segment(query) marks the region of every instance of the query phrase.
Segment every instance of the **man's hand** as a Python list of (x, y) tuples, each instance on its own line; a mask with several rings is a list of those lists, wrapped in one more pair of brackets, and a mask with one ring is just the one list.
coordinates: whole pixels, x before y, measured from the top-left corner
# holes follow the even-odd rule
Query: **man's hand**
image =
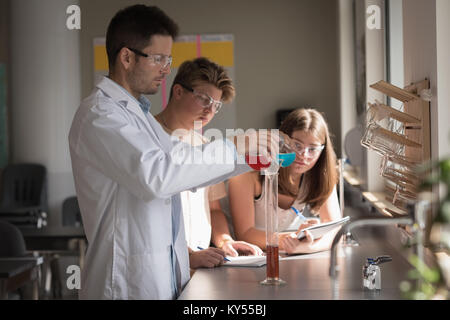
[(265, 157), (269, 159), (275, 160), (277, 155), (279, 151), (279, 134), (272, 134), (271, 130), (253, 130), (244, 134), (230, 137), (228, 137), (234, 144), (239, 155), (244, 155), (248, 154), (255, 155), (260, 155)]

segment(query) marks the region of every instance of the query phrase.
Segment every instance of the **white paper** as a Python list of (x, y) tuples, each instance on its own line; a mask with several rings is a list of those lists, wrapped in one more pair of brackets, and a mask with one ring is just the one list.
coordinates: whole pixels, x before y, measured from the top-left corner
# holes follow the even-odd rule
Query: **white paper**
[(224, 266), (228, 266), (233, 267), (231, 266), (246, 267), (257, 267), (264, 266), (266, 263), (266, 256), (258, 256), (252, 255), (250, 256), (241, 256), (235, 257), (227, 256), (226, 258), (230, 260), (231, 261), (227, 261), (222, 265)]
[(320, 238), (328, 232), (338, 227), (347, 222), (350, 218), (351, 217), (347, 216), (346, 217), (326, 223), (318, 224), (304, 229), (299, 233), (298, 238), (298, 239), (302, 239), (306, 237), (305, 232), (303, 232), (307, 230), (311, 232), (312, 236), (316, 239)]

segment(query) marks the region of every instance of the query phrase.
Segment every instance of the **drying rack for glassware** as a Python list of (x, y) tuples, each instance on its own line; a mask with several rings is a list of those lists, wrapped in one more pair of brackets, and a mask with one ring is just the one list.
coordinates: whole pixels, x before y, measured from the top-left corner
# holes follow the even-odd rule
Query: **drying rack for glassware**
[(369, 106), (368, 115), (376, 121), (379, 121), (386, 118), (391, 118), (402, 123), (407, 124), (413, 124), (419, 127), (421, 122), (420, 119), (401, 111), (386, 105), (382, 103), (375, 99), (376, 104), (368, 103)]
[(385, 191), (386, 199), (392, 203), (398, 208), (404, 210), (407, 200), (416, 199), (420, 180), (415, 171), (416, 165), (430, 159), (431, 132), (430, 127), (430, 108), (429, 97), (422, 99), (421, 94), (430, 88), (429, 79), (414, 83), (402, 89), (384, 81), (380, 81), (370, 86), (372, 88), (403, 103), (400, 111), (377, 100), (373, 103), (369, 103), (366, 120), (366, 129), (361, 142), (363, 146), (383, 156), (383, 161), (379, 172), (385, 180)]
[[(382, 156), (389, 155), (394, 155), (399, 156), (401, 152), (406, 146), (416, 148), (420, 148), (421, 144), (409, 139), (405, 136), (388, 130), (384, 128), (375, 122), (370, 122), (367, 126), (364, 134), (360, 143), (367, 148), (375, 151)], [(406, 161), (410, 160), (408, 157), (404, 156), (402, 158)]]
[(385, 186), (386, 198), (390, 203), (403, 212), (407, 212), (407, 206), (409, 202), (417, 199), (417, 193), (411, 193), (410, 191), (406, 191), (399, 185), (387, 180)]
[(396, 182), (400, 186), (413, 192), (417, 192), (420, 182), (419, 178), (415, 172), (415, 168), (414, 164), (408, 162), (400, 159), (396, 159), (385, 155), (382, 159), (380, 167), (380, 171), (382, 176), (390, 180)]
[(366, 119), (366, 123), (376, 122), (377, 123), (388, 122), (388, 125), (383, 127), (395, 133), (405, 136), (407, 131), (416, 130), (421, 130), (421, 120), (400, 110), (398, 110), (384, 104), (377, 100), (374, 100), (377, 102), (373, 104), (369, 103), (369, 108), (367, 111)]

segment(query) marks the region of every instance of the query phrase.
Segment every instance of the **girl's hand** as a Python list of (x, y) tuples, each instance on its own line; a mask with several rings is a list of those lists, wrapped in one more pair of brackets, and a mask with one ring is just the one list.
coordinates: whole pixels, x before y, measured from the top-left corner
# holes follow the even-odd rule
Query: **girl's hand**
[(284, 237), (280, 237), (280, 244), (281, 248), (289, 254), (298, 253), (307, 253), (312, 251), (311, 247), (314, 242), (314, 238), (312, 234), (308, 231), (304, 231), (307, 238), (300, 240), (297, 239), (298, 235), (297, 233), (292, 233)]
[(302, 223), (299, 227), (297, 233), (297, 235), (304, 229), (312, 226), (319, 223), (317, 219), (308, 219), (308, 220)]

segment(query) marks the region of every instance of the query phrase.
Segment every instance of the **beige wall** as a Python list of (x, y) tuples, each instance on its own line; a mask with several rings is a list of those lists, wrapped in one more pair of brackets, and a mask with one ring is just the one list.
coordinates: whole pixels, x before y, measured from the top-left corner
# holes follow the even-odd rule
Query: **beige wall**
[[(450, 96), (449, 92), (450, 82), (450, 70), (449, 55), (450, 51), (449, 28), (450, 5), (448, 1), (436, 0), (409, 0), (403, 2), (404, 28), (404, 50), (405, 72), (405, 83), (417, 82), (427, 77), (430, 81), (432, 96), (430, 111), (431, 143), (431, 158), (435, 160), (450, 156), (449, 127), (449, 106)], [(436, 196), (443, 193), (439, 193), (439, 185), (432, 188)], [(436, 212), (437, 206), (432, 208)]]
[[(365, 27), (366, 50), (366, 108), (369, 102), (372, 103), (376, 100), (383, 102), (386, 102), (386, 96), (380, 92), (369, 87), (380, 80), (386, 80), (385, 59), (385, 55), (386, 51), (385, 44), (386, 39), (384, 30), (370, 30)], [(372, 150), (367, 150), (367, 168), (366, 185), (368, 191), (382, 191), (384, 188), (384, 180), (380, 174), (380, 169), (381, 158), (377, 153)], [(369, 5), (378, 5), (381, 9), (381, 13), (385, 12), (385, 0), (365, 0), (364, 13)], [(383, 20), (381, 25), (385, 25), (384, 14), (382, 14)], [(367, 14), (365, 14), (366, 20), (367, 18)]]
[(450, 131), (448, 126), (450, 118), (450, 34), (450, 1), (446, 0), (436, 0), (436, 34), (437, 56), (437, 67), (438, 65), (437, 78), (438, 83), (437, 92), (438, 108), (437, 123), (431, 123), (438, 128), (438, 158), (450, 157)]
[[(336, 142), (335, 150), (340, 150), (340, 128), (337, 21), (337, 1), (321, 0), (284, 0), (278, 1), (242, 0), (231, 0), (227, 1), (209, 0), (182, 1), (176, 0), (140, 1), (140, 2), (159, 6), (180, 25), (181, 34), (216, 33), (232, 33), (235, 38), (235, 74), (237, 90), (236, 104), (237, 108), (237, 126), (244, 129), (251, 128), (271, 128), (275, 126), (275, 113), (277, 109), (307, 106), (317, 106), (319, 110), (325, 113)], [(93, 87), (93, 74), (92, 41), (94, 37), (105, 36), (108, 23), (112, 17), (119, 9), (134, 3), (133, 1), (117, 0), (99, 1), (81, 0), (82, 21), (81, 38), (82, 95), (87, 96)]]
[(450, 30), (450, 0), (410, 0), (403, 2), (404, 28), (404, 40), (405, 84), (422, 80), (426, 78), (430, 80), (432, 96), (430, 111), (431, 131), (431, 150), (433, 160), (450, 155), (450, 132), (448, 126), (450, 115), (449, 109), (450, 93), (450, 38), (449, 34)]
[(353, 128), (357, 125), (356, 92), (355, 38), (353, 0), (338, 0), (339, 8), (339, 75), (340, 99), (341, 136), (342, 152), (344, 152), (344, 143), (345, 135)]

